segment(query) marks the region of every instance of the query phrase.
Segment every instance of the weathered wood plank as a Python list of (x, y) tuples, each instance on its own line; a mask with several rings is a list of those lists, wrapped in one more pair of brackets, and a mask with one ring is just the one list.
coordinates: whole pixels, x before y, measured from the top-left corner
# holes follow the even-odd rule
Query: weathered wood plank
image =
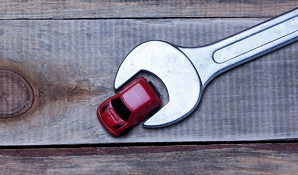
[(0, 150), (0, 167), (3, 174), (296, 174), (298, 170), (297, 164), (298, 158), (298, 146), (296, 143), (292, 144), (255, 144), (233, 145), (217, 145), (169, 146), (123, 147), (108, 147), (53, 149), (14, 149)]
[(25, 18), (32, 19), (64, 19), (69, 18), (73, 19), (82, 18), (132, 18), (181, 17), (261, 17), (270, 17), (275, 16), (290, 10), (298, 6), (298, 2), (295, 0), (251, 0), (236, 1), (226, 0), (200, 0), (196, 1), (190, 0), (153, 0), (149, 1), (145, 0), (123, 1), (100, 0), (102, 1), (79, 0), (81, 1), (73, 0), (62, 1), (58, 0), (50, 0), (46, 1), (42, 0), (17, 0), (13, 1), (9, 0), (2, 0), (0, 3), (0, 19), (21, 19)]
[[(32, 87), (35, 95), (35, 101), (31, 111), (18, 118), (0, 119), (0, 145), (32, 145), (100, 143), (135, 142), (159, 142), (243, 140), (289, 139), (298, 137), (298, 93), (297, 62), (298, 48), (296, 43), (232, 70), (211, 82), (205, 91), (200, 105), (191, 116), (179, 123), (169, 127), (157, 129), (145, 129), (138, 125), (126, 136), (121, 138), (114, 138), (107, 134), (98, 121), (95, 112), (99, 104), (114, 93), (113, 88), (113, 80), (118, 67), (127, 53), (137, 45), (142, 42), (150, 40), (164, 40), (177, 45), (193, 47), (208, 44), (243, 30), (265, 19), (167, 19), (135, 20), (131, 19), (123, 20), (114, 19), (112, 20), (42, 20), (16, 21), (4, 20), (0, 21), (0, 65), (16, 72), (26, 78)], [(145, 75), (153, 80), (161, 92), (165, 104), (167, 100), (167, 91), (156, 77)]]

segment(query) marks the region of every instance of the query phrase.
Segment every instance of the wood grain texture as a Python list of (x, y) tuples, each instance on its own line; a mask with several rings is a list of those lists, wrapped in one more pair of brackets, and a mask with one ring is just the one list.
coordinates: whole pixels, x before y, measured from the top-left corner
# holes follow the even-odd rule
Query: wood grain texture
[[(145, 129), (138, 125), (125, 137), (115, 138), (106, 133), (100, 124), (96, 116), (96, 110), (99, 104), (109, 97), (114, 94), (113, 85), (113, 80), (119, 65), (129, 51), (142, 42), (150, 40), (163, 40), (177, 45), (191, 47), (208, 44), (243, 30), (260, 22), (265, 19), (157, 19), (135, 20), (112, 19), (112, 20), (41, 20), (18, 21), (4, 20), (0, 21), (0, 64), (11, 69), (27, 78), (33, 88), (36, 102), (32, 111), (19, 118), (0, 120), (0, 145), (39, 145), (62, 144), (104, 143), (137, 142), (166, 142), (199, 141), (263, 140), (272, 139), (289, 139), (298, 137), (298, 91), (297, 43), (288, 46), (230, 71), (211, 82), (206, 89), (199, 107), (187, 118), (181, 122), (169, 127), (157, 129)], [(156, 77), (144, 74), (147, 78), (152, 79), (161, 92), (164, 104), (167, 102), (167, 92), (163, 85)]]
[(9, 70), (1, 69), (0, 70), (0, 119), (2, 119), (14, 117), (19, 116), (28, 111), (31, 107), (33, 103), (34, 97), (33, 91), (30, 85), (25, 78), (14, 72)]
[(293, 9), (298, 7), (298, 2), (295, 0), (243, 0), (239, 1), (223, 0), (200, 0), (196, 1), (190, 0), (128, 0), (130, 1), (124, 0), (119, 1), (113, 0), (102, 0), (98, 1), (92, 0), (50, 0), (46, 1), (42, 0), (2, 0), (0, 3), (0, 19), (69, 19), (92, 18), (151, 18), (184, 17), (236, 17), (272, 17)]
[(296, 174), (298, 170), (297, 166), (298, 156), (297, 144), (288, 144), (256, 144), (234, 145), (205, 145), (167, 146), (111, 147), (78, 148), (42, 149), (14, 149), (0, 150), (0, 168), (8, 174), (241, 174)]

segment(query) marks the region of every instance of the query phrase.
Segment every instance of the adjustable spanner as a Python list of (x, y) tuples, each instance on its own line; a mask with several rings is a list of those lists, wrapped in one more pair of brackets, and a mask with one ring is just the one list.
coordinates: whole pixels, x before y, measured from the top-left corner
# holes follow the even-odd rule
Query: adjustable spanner
[(161, 79), (167, 88), (169, 96), (169, 102), (154, 115), (150, 119), (145, 122), (143, 126), (151, 128), (161, 127), (176, 123), (189, 115), (198, 105), (204, 89), (211, 80), (220, 74), (230, 69), (295, 41), (298, 39), (298, 8), (292, 11), (270, 20), (256, 26), (240, 33), (207, 46), (194, 48), (189, 48), (179, 47), (163, 41), (149, 41), (141, 44), (132, 50), (126, 57), (119, 68), (116, 76), (114, 85), (115, 89), (119, 88), (140, 71), (144, 70), (153, 73)]

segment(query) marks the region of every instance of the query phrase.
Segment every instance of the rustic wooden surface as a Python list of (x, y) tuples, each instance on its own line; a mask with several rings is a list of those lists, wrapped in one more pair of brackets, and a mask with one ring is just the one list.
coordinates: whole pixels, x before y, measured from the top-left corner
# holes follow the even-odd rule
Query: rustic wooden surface
[(2, 0), (0, 3), (0, 19), (58, 19), (107, 18), (153, 18), (176, 17), (198, 17), (211, 18), (226, 17), (230, 18), (239, 17), (270, 17), (278, 15), (294, 8), (298, 6), (298, 2), (295, 0), (241, 0), (237, 1), (225, 0), (152, 0), (102, 0), (98, 1), (94, 0), (46, 0), (48, 1), (40, 0)]
[[(192, 115), (176, 125), (159, 129), (143, 129), (139, 124), (127, 136), (120, 138), (113, 138), (105, 132), (96, 118), (95, 110), (102, 101), (114, 94), (113, 81), (117, 69), (125, 55), (139, 43), (150, 40), (164, 40), (178, 45), (192, 47), (206, 45), (246, 29), (265, 20), (298, 7), (298, 2), (293, 0), (253, 0), (235, 1), (223, 0), (125, 1), (56, 1), (27, 0), (7, 1), (0, 1), (0, 71), (8, 70), (17, 73), (19, 82), (5, 74), (0, 75), (0, 138), (0, 166), (3, 174), (190, 174), (297, 174), (297, 144), (293, 141), (298, 138), (297, 77), (297, 42), (226, 73), (213, 80), (205, 91), (200, 105)], [(167, 101), (166, 89), (155, 76), (143, 74), (154, 81), (163, 94), (164, 105)], [(247, 144), (223, 144), (217, 141), (247, 141), (260, 140), (265, 143)], [(6, 105), (25, 113), (20, 116), (2, 105), (8, 96), (10, 101)], [(292, 139), (293, 143), (269, 143), (273, 139), (278, 139), (282, 142)], [(13, 94), (10, 88), (3, 88), (10, 84), (15, 87)], [(28, 111), (25, 104), (32, 101), (32, 106)], [(206, 141), (215, 141), (213, 145), (204, 145)], [(34, 96), (30, 97), (30, 89), (26, 82), (31, 86)], [(132, 143), (144, 146), (128, 146)], [(13, 114), (8, 117), (7, 112)], [(149, 146), (153, 144), (160, 146)]]
[[(89, 20), (2, 20), (0, 24), (1, 36), (0, 51), (2, 65), (24, 76), (31, 85), (35, 93), (35, 101), (31, 110), (22, 116), (0, 120), (1, 145), (85, 144), (90, 143), (147, 142), (215, 141), (251, 140), (288, 139), (298, 137), (297, 78), (297, 42), (226, 73), (212, 81), (206, 89), (199, 107), (186, 119), (179, 123), (172, 126), (159, 129), (145, 129), (138, 125), (127, 136), (120, 138), (111, 137), (100, 124), (96, 116), (96, 110), (98, 105), (114, 93), (113, 82), (118, 67), (126, 54), (138, 44), (150, 40), (163, 40), (178, 45), (191, 47), (208, 44), (248, 28), (266, 19), (149, 19), (139, 20), (129, 19)], [(153, 77), (149, 76), (162, 92), (163, 103), (167, 102), (167, 93), (162, 84)]]
[(120, 174), (201, 174), (235, 174), (239, 175), (256, 174), (297, 174), (298, 169), (297, 165), (298, 157), (298, 144), (268, 144), (264, 145), (254, 144), (232, 145), (204, 145), (198, 146), (194, 145), (186, 146), (154, 146), (122, 147), (81, 148), (37, 149), (18, 149), (0, 150), (0, 168), (9, 174)]

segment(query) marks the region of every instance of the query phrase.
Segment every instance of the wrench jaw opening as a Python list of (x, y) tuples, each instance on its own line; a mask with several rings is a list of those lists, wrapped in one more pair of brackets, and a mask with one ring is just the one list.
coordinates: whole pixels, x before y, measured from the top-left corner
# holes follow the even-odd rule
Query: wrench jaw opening
[(139, 72), (142, 71), (147, 71), (155, 75), (160, 78), (166, 86), (169, 96), (169, 102), (153, 116), (142, 125), (148, 128), (154, 128), (167, 126), (175, 123), (181, 120), (190, 114), (195, 109), (199, 102), (202, 91), (202, 84), (196, 69), (186, 55), (176, 47), (161, 41), (149, 41), (138, 46), (130, 52), (124, 60), (119, 68), (115, 79), (114, 88), (118, 89), (122, 86)]

